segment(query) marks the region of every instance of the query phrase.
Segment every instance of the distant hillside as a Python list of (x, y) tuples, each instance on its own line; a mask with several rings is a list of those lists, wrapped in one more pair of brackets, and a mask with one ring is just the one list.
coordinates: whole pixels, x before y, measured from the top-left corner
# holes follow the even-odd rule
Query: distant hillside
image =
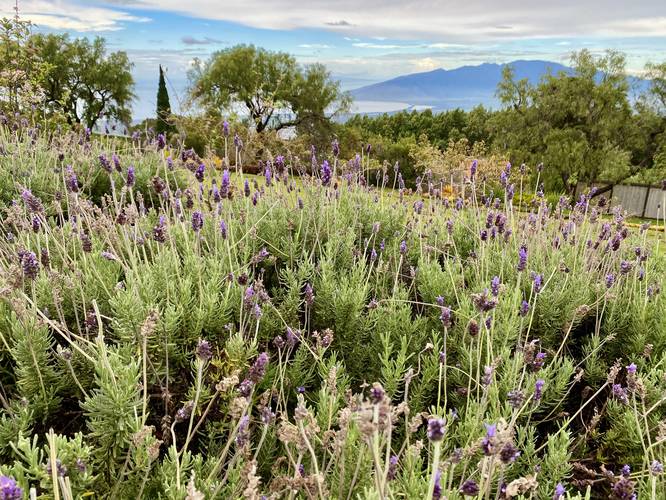
[[(572, 69), (556, 62), (537, 60), (518, 60), (504, 64), (485, 63), (477, 66), (464, 66), (451, 70), (439, 69), (427, 72), (404, 75), (382, 82), (362, 87), (351, 91), (352, 96), (358, 101), (385, 101), (404, 102), (413, 105), (429, 106), (436, 110), (457, 108), (470, 109), (479, 104), (495, 108), (499, 105), (495, 95), (497, 84), (501, 81), (503, 68), (508, 64), (514, 67), (517, 79), (527, 78), (531, 83), (537, 83), (541, 77), (549, 72), (554, 74), (563, 71), (570, 73)], [(647, 83), (643, 80), (632, 78), (630, 82), (642, 88)]]

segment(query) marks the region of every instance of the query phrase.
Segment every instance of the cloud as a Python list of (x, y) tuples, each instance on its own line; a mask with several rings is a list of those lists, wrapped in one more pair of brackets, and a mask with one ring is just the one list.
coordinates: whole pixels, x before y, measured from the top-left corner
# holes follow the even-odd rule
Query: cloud
[(330, 49), (334, 48), (334, 46), (325, 44), (300, 44), (297, 46), (301, 48), (312, 49)]
[[(295, 8), (293, 0), (244, 0), (242, 9), (236, 0), (120, 0), (130, 7), (175, 12), (197, 18), (223, 20), (263, 29), (286, 30), (321, 28), (337, 30), (344, 27), (349, 37), (383, 37), (391, 39), (453, 43), (473, 43), (512, 39), (590, 37), (614, 36), (621, 37), (666, 37), (666, 3), (662, 0), (604, 0), (602, 9), (599, 0), (536, 0), (528, 4), (521, 0), (469, 0), (462, 2), (423, 0), (310, 0), (301, 8)], [(97, 0), (99, 4), (108, 5), (109, 0)], [(66, 0), (52, 0), (52, 5)]]
[(209, 37), (205, 37), (201, 39), (198, 39), (191, 36), (185, 36), (181, 38), (181, 43), (188, 45), (202, 45), (221, 44), (225, 43), (224, 41)]
[(383, 50), (392, 49), (405, 49), (417, 47), (418, 46), (410, 45), (384, 44), (380, 44), (365, 42), (358, 42), (351, 45), (358, 48), (377, 49), (385, 49)]
[[(125, 23), (150, 22), (149, 18), (136, 16), (123, 11), (65, 0), (24, 0), (19, 5), (19, 14), (23, 18), (31, 21), (39, 27), (43, 27), (60, 30), (83, 32), (97, 32), (116, 31), (122, 29)], [(13, 9), (8, 4), (13, 2), (4, 1), (0, 8), (0, 16), (8, 16), (13, 15)]]
[(355, 26), (352, 24), (345, 20), (338, 20), (340, 21), (327, 22), (323, 23), (328, 26), (339, 27), (348, 27)]

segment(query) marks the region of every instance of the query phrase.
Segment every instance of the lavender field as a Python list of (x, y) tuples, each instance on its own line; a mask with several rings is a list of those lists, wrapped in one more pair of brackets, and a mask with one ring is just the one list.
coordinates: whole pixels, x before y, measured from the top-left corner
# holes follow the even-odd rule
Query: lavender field
[(666, 445), (666, 260), (663, 221), (629, 225), (620, 209), (606, 210), (603, 196), (549, 202), (534, 179), (543, 167), (501, 165), (493, 172), (482, 162), (468, 162), (462, 186), (445, 190), (428, 174), (408, 193), (397, 165), (370, 172), (371, 147), (347, 159), (336, 145), (301, 156), (266, 150), (257, 175), (240, 165), (243, 141), (226, 128), (227, 157), (199, 157), (194, 151), (167, 144), (163, 136), (116, 139), (80, 133), (44, 131), (14, 116), (0, 124), (0, 498), (118, 498), (223, 499), (231, 498), (452, 499), (665, 498)]

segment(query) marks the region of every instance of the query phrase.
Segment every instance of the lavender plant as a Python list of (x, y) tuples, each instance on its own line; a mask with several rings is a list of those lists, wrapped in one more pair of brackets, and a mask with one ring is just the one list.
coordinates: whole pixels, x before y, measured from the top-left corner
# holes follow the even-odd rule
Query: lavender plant
[(538, 185), (530, 206), (515, 206), (511, 167), (503, 168), (499, 181), (485, 180), (476, 163), (462, 191), (447, 199), (426, 174), (416, 195), (406, 193), (395, 168), (374, 179), (368, 173), (371, 148), (345, 163), (335, 142), (331, 151), (269, 156), (258, 176), (245, 174), (239, 161), (240, 139), (231, 144), (220, 167), (188, 150), (170, 150), (162, 140), (127, 142), (0, 126), (0, 172), (0, 193), (5, 204), (0, 227), (0, 498), (20, 498), (32, 491), (45, 497), (170, 498), (580, 498), (666, 495), (663, 466), (666, 438), (665, 303), (661, 291), (666, 273), (662, 231), (629, 225), (622, 211), (599, 206), (589, 194), (549, 206)]

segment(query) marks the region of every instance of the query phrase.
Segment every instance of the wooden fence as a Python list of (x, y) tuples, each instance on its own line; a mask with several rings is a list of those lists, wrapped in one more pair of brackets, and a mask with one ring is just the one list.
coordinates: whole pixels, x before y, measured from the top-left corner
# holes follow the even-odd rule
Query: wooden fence
[[(662, 220), (666, 217), (666, 191), (659, 186), (653, 185), (629, 184), (617, 184), (604, 194), (610, 201), (610, 206), (621, 206), (629, 215)], [(578, 183), (576, 191), (577, 198), (581, 193), (588, 191), (589, 186), (583, 183)], [(592, 185), (598, 188), (606, 187), (608, 184), (600, 183), (596, 183)]]

